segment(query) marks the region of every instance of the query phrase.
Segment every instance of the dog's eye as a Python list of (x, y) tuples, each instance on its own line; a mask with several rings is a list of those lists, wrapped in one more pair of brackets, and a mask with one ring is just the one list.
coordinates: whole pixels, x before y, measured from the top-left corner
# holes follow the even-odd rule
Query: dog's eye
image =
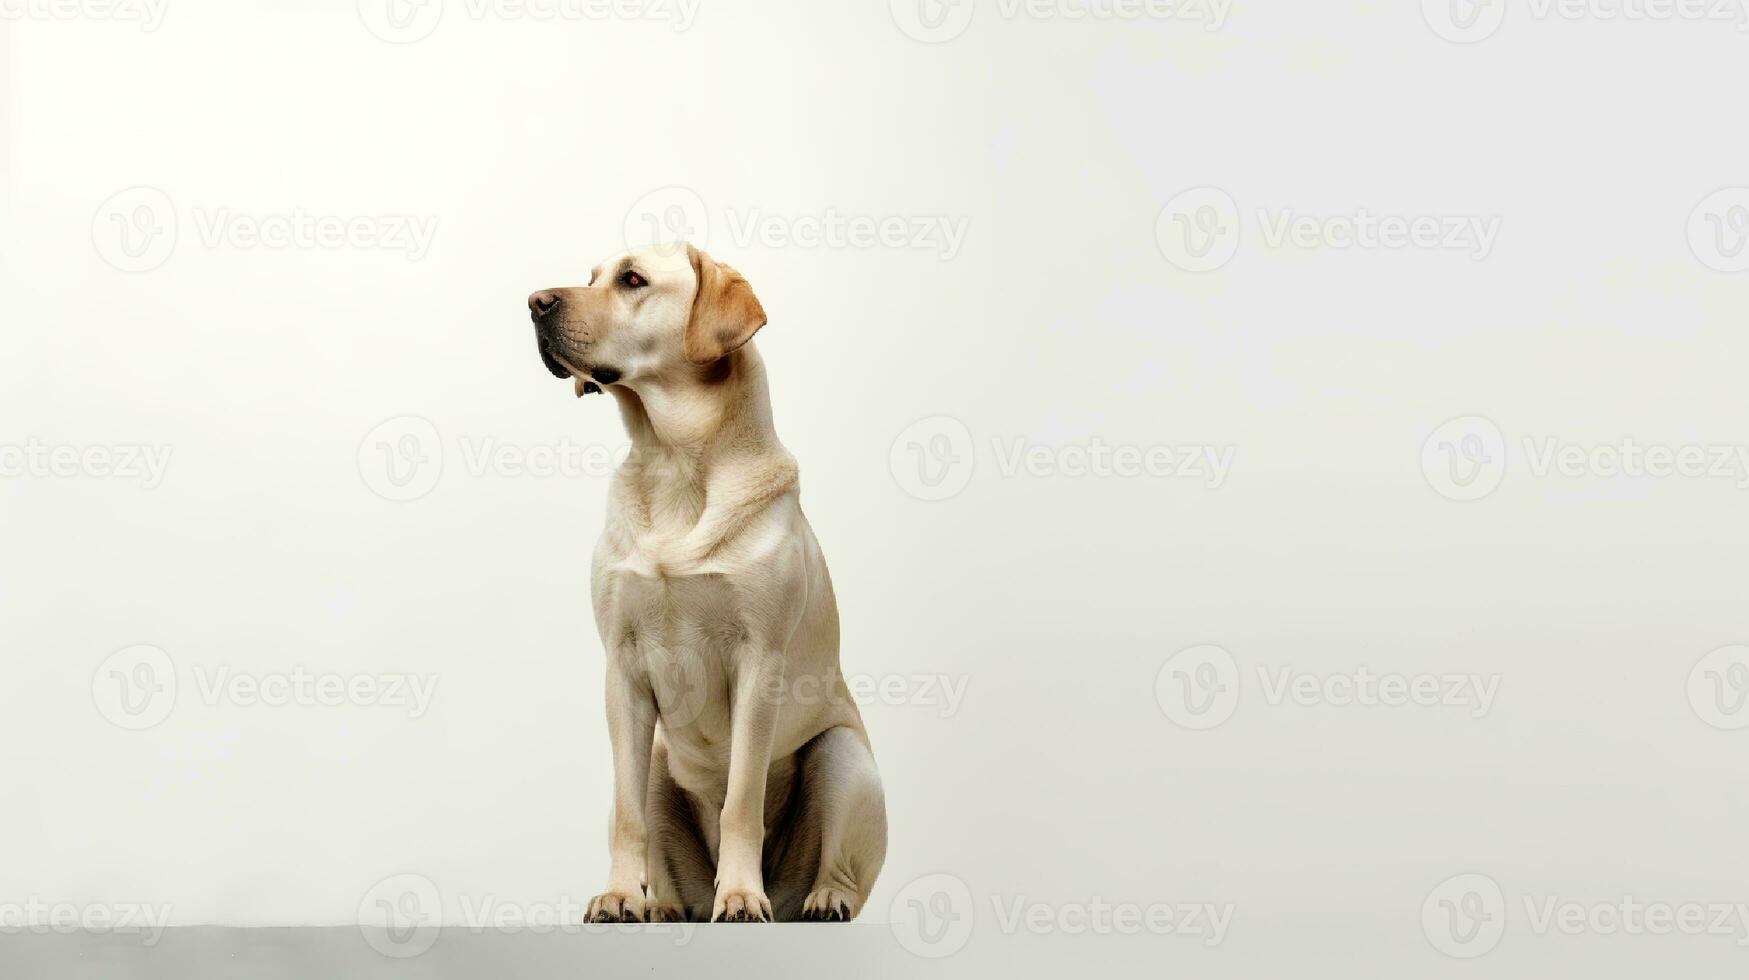
[(627, 270), (619, 277), (619, 283), (625, 287), (634, 289), (641, 288), (648, 285), (648, 281), (638, 273), (632, 270)]

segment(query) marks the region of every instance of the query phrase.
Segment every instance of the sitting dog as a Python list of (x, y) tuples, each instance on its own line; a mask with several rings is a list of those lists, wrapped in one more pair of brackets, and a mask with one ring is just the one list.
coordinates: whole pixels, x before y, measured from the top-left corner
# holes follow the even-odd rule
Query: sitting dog
[(539, 291), (528, 298), (543, 362), (556, 377), (573, 379), (577, 396), (604, 391), (616, 400), (633, 449), (613, 478), (605, 530), (593, 555), (592, 590), (596, 623), (606, 655), (606, 706), (614, 772), (609, 881), (587, 910), (590, 922), (851, 920), (862, 910), (885, 859), (885, 797), (866, 731), (839, 669), (839, 625), (834, 593), (822, 552), (800, 507), (797, 465), (775, 435), (764, 365), (751, 340), (767, 316), (746, 279), (689, 245), (640, 249), (596, 266), (587, 286)]

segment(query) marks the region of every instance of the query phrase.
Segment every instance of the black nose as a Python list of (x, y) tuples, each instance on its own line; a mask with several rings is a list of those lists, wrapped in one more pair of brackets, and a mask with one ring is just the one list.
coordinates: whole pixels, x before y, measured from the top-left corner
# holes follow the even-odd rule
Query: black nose
[(557, 293), (550, 291), (542, 291), (529, 295), (528, 304), (532, 314), (537, 320), (549, 317), (561, 307), (561, 300)]

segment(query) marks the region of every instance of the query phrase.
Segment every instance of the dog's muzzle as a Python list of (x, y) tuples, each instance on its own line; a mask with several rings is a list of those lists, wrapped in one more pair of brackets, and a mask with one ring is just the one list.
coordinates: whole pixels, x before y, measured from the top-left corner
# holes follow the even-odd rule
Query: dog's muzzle
[(556, 292), (542, 291), (530, 295), (528, 303), (537, 338), (539, 353), (544, 364), (555, 377), (563, 379), (572, 378), (572, 372), (557, 360), (552, 351), (560, 318), (562, 301)]

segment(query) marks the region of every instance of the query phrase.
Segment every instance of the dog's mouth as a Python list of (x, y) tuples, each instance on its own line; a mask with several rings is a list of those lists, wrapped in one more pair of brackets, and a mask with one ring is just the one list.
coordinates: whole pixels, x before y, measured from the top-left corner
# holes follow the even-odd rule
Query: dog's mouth
[(540, 338), (537, 342), (542, 361), (551, 374), (557, 378), (566, 379), (573, 377), (573, 373), (561, 363), (557, 357), (551, 352), (548, 342)]
[(578, 397), (589, 394), (601, 394), (603, 390), (601, 386), (614, 384), (620, 379), (621, 373), (615, 369), (603, 367), (590, 368), (576, 365), (555, 352), (552, 343), (543, 336), (537, 339), (540, 356), (545, 366), (556, 378), (576, 380)]

